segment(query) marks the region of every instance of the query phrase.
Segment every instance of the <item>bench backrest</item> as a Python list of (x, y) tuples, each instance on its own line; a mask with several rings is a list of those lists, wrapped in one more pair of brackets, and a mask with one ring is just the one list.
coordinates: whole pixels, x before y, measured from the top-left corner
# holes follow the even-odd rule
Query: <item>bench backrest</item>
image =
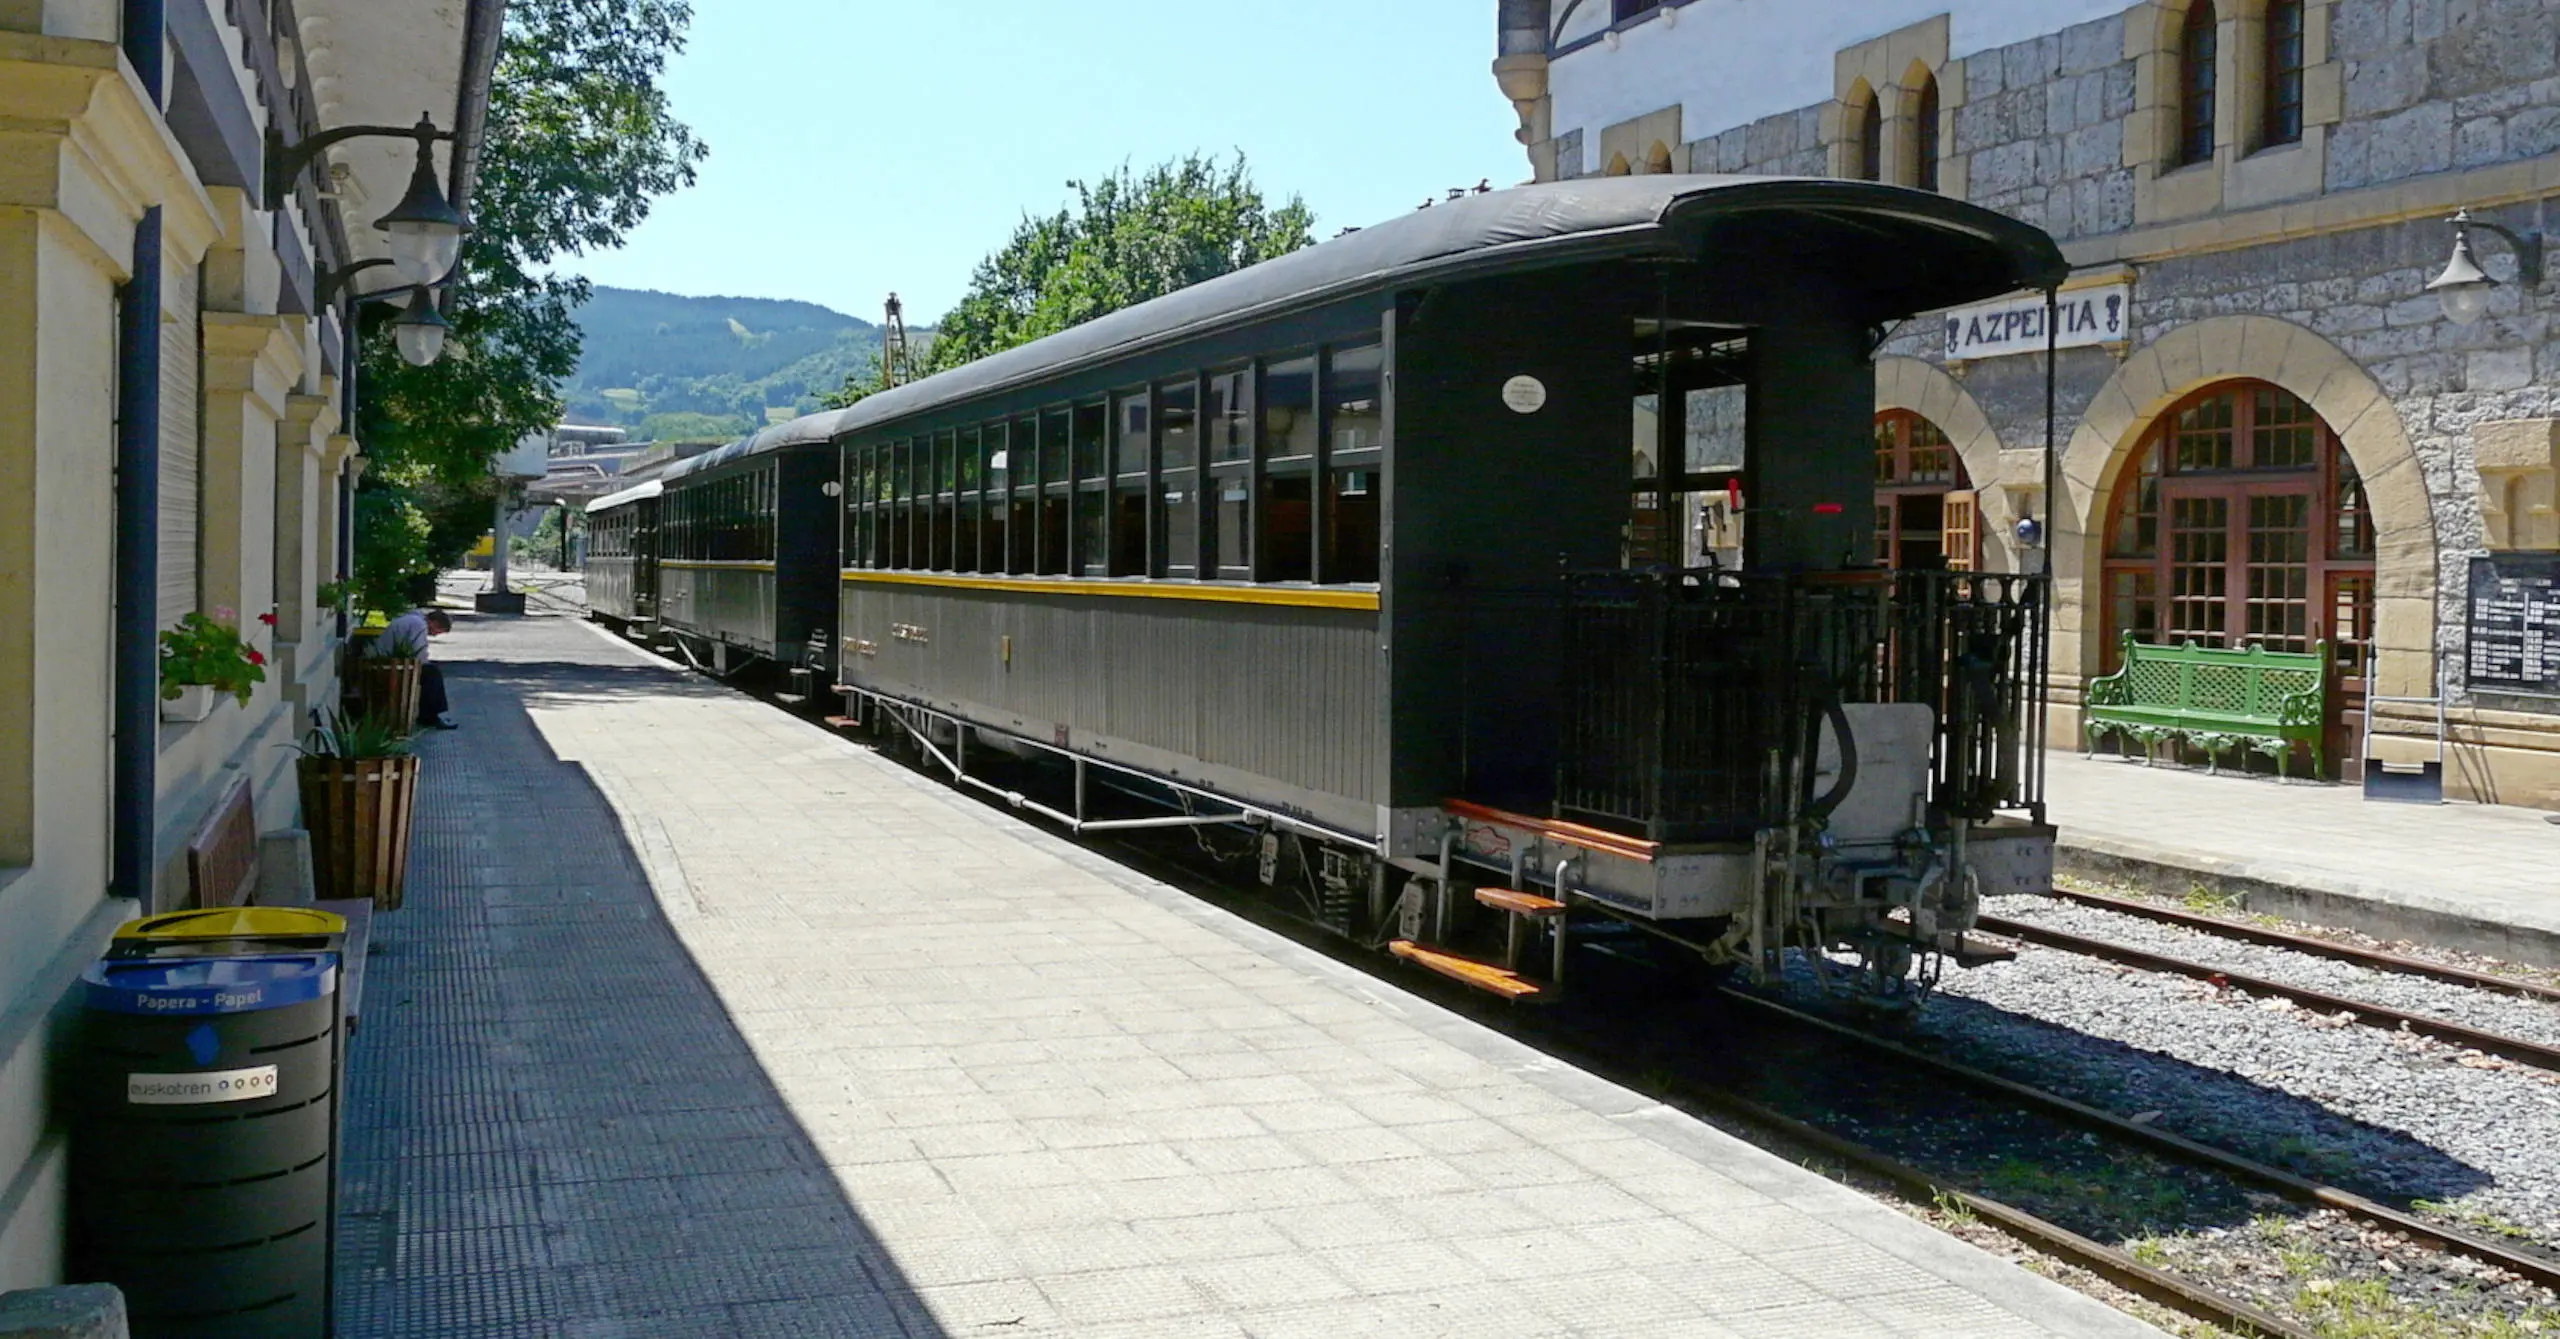
[(185, 850), (192, 903), (198, 907), (223, 907), (244, 905), (255, 886), (259, 870), (259, 842), (249, 781), (243, 776), (227, 790), (189, 840)]
[(2202, 647), (2190, 641), (2175, 647), (2141, 643), (2128, 634), (2122, 644), (2125, 676), (2132, 703), (2273, 718), (2281, 699), (2308, 691), (2318, 693), (2325, 688), (2328, 651), (2324, 642), (2308, 652), (2276, 652), (2256, 643), (2237, 649)]

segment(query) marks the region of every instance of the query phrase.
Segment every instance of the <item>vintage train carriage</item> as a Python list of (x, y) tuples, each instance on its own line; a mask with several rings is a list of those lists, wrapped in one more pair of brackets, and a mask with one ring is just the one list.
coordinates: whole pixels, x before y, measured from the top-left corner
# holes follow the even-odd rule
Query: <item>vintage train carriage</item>
[(837, 562), (835, 453), (830, 449), (756, 437), (680, 462), (659, 476), (655, 602), (658, 628), (682, 653), (716, 672), (727, 673), (757, 662), (828, 671), (835, 623), (833, 580)]
[(637, 632), (654, 627), (656, 611), (658, 513), (663, 484), (653, 480), (592, 500), (586, 508), (588, 535), (583, 582), (590, 616)]
[(2050, 856), (2034, 764), (2041, 728), (2042, 588), (2031, 578), (1879, 571), (1870, 526), (1872, 349), (1886, 324), (1935, 307), (2059, 283), (2065, 264), (2042, 232), (1957, 200), (1865, 182), (1655, 176), (1549, 184), (1459, 199), (1183, 291), (758, 438), (767, 450), (835, 442), (844, 485), (840, 685), (903, 722), (958, 775), (971, 739), (1064, 756), (1075, 768), (1079, 827), (1088, 770), (1135, 777), (1199, 817), (1238, 819), (1378, 860), (1365, 916), (1344, 861), (1326, 861), (1326, 916), (1366, 931), (1387, 914), (1388, 864), (1418, 875), (1425, 895), (1398, 903), (1407, 938), (1447, 932), (1463, 864), (1498, 872), (1558, 929), (1586, 907), (1687, 933), (1728, 956), (1863, 937), (1944, 948), (1982, 887), (2034, 883)]

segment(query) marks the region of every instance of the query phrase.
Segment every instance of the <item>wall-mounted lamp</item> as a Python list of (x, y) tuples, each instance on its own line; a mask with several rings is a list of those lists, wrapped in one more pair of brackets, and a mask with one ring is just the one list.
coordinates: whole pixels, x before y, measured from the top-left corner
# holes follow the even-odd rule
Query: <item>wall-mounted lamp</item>
[(288, 147), (277, 131), (270, 129), (266, 157), (265, 208), (279, 210), (303, 171), (328, 148), (352, 138), (391, 136), (414, 138), (417, 143), (416, 163), (407, 193), (375, 226), (388, 235), (390, 261), (406, 284), (435, 284), (453, 268), (466, 220), (444, 195), (434, 176), (433, 143), (453, 136), (437, 129), (424, 113), (415, 127), (347, 126), (320, 132)]
[(410, 304), (393, 324), (395, 343), (403, 360), (415, 366), (424, 366), (434, 362), (441, 353), (450, 326), (438, 310), (433, 291), (424, 284), (414, 288)]
[(2425, 287), (2438, 296), (2446, 317), (2459, 325), (2473, 325), (2485, 314), (2489, 298), (2497, 283), (2474, 259), (2469, 240), (2470, 229), (2476, 227), (2503, 238), (2516, 253), (2518, 286), (2530, 292), (2543, 282), (2545, 238), (2538, 232), (2519, 233), (2493, 222), (2473, 219), (2464, 208), (2449, 221), (2454, 230), (2453, 249), (2446, 268)]

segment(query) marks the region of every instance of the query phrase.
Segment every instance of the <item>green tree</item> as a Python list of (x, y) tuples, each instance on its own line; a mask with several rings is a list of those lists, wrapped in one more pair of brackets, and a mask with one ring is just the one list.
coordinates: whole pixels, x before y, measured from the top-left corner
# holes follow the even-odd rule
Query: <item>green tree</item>
[[(377, 505), (368, 515), (424, 517), (423, 538), (404, 519), (377, 537), (358, 530), (359, 572), (449, 566), (486, 529), (496, 496), (488, 462), (525, 435), (558, 421), (560, 384), (576, 370), (580, 336), (571, 312), (588, 294), (585, 279), (551, 272), (556, 262), (616, 244), (645, 218), (653, 199), (691, 184), (706, 148), (671, 112), (658, 83), (668, 58), (682, 50), (691, 15), (689, 0), (513, 0), (496, 68), (460, 270), (445, 312), (452, 326), (442, 358), (421, 369), (399, 359), (386, 327), (398, 312), (391, 303), (367, 307), (360, 364), (363, 441), (374, 463), (363, 481), (366, 492), (398, 492), (399, 506)], [(391, 550), (368, 559), (361, 551), (377, 541)]]
[(754, 425), (744, 417), (729, 415), (712, 415), (695, 412), (668, 412), (648, 415), (640, 424), (638, 441), (689, 441), (712, 440), (728, 441), (754, 429)]
[[(1304, 247), (1312, 242), (1313, 215), (1296, 195), (1274, 207), (1255, 184), (1241, 152), (1231, 162), (1194, 154), (1134, 174), (1126, 165), (1099, 181), (1070, 181), (1076, 199), (1052, 215), (1023, 218), (1009, 242), (978, 265), (963, 299), (939, 323), (920, 361), (926, 373), (955, 367), (1115, 311)], [(850, 403), (878, 388), (877, 368), (849, 377), (830, 402)]]

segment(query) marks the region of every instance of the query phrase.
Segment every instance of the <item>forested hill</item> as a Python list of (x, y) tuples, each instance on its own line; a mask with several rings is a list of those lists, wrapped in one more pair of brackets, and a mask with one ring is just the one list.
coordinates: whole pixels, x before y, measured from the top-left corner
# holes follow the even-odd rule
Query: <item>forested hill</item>
[(569, 422), (630, 427), (638, 438), (668, 439), (736, 435), (768, 421), (814, 410), (820, 396), (837, 389), (848, 373), (871, 366), (880, 342), (875, 325), (809, 302), (753, 298), (699, 297), (598, 286), (577, 316), (584, 338), (580, 367), (563, 389)]

